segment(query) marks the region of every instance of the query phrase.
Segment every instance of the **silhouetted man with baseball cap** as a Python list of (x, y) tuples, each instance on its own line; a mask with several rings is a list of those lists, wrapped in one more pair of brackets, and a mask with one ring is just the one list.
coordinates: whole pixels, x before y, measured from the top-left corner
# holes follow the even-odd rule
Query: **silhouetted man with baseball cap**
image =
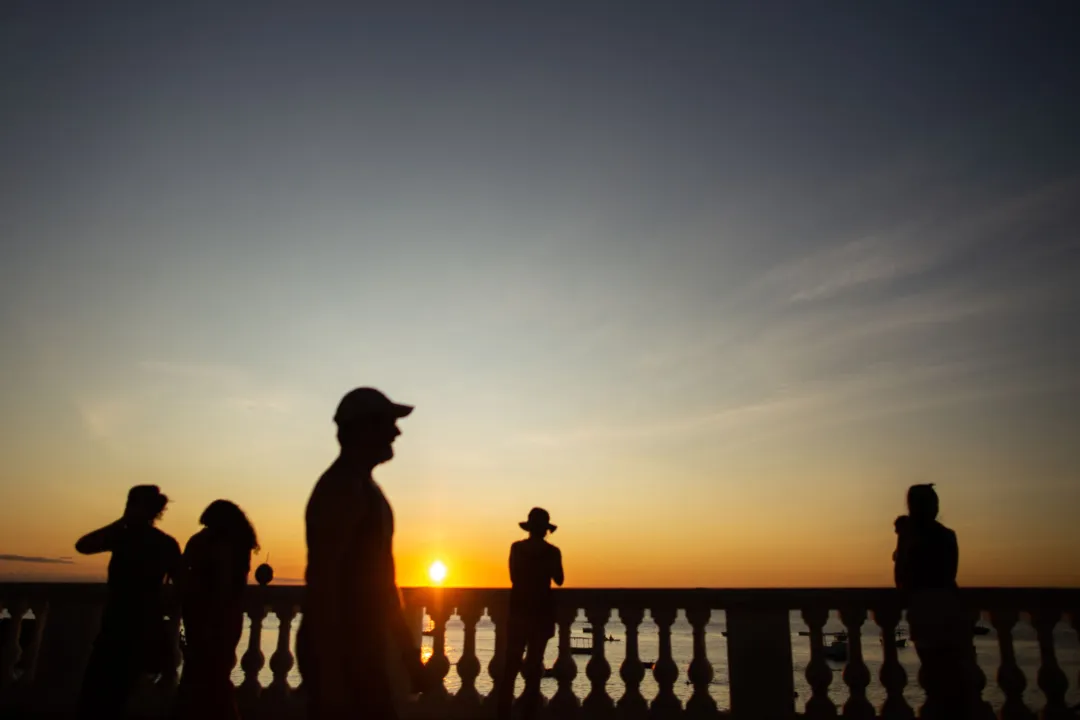
[(298, 663), (307, 693), (309, 718), (362, 717), (384, 719), (396, 717), (386, 661), (388, 644), (392, 640), (400, 649), (415, 690), (423, 689), (425, 674), (419, 651), (405, 621), (395, 577), (392, 542), (394, 520), (390, 505), (372, 477), (373, 468), (393, 458), (393, 442), (400, 433), (396, 421), (411, 414), (412, 407), (391, 402), (383, 393), (371, 388), (358, 388), (346, 394), (334, 415), (341, 454), (317, 482), (306, 509), (306, 535), (308, 554), (306, 599), (297, 647)]

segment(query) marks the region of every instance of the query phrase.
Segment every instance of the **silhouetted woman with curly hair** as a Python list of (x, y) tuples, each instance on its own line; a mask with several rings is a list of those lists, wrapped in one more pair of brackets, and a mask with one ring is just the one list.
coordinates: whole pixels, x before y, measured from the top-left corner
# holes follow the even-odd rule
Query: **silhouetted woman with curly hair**
[(241, 509), (227, 500), (216, 500), (207, 507), (199, 521), (205, 527), (189, 539), (183, 555), (183, 581), (181, 591), (186, 648), (178, 696), (180, 717), (203, 720), (234, 719), (239, 717), (230, 674), (236, 659), (236, 648), (242, 632), (244, 607), (243, 600), (253, 552), (259, 551), (255, 530)]

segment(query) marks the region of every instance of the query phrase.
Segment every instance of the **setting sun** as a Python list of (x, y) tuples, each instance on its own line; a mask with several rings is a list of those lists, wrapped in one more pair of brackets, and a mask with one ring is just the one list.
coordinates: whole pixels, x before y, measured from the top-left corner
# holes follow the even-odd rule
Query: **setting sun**
[(447, 577), (447, 568), (443, 562), (436, 560), (429, 568), (428, 573), (431, 580), (437, 584), (442, 582)]

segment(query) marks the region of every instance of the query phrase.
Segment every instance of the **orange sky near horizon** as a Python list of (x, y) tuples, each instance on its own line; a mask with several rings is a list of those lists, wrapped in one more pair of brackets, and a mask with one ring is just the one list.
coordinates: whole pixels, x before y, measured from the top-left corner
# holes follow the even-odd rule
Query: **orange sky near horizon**
[[(578, 506), (561, 495), (546, 503), (560, 529), (549, 538), (563, 550), (568, 587), (864, 587), (892, 585), (893, 507), (880, 507), (875, 517), (872, 505), (854, 500), (831, 502), (828, 512), (805, 511), (809, 498), (794, 496), (791, 503), (751, 522), (752, 509), (736, 495), (712, 508), (707, 502), (656, 506), (655, 511), (633, 515), (631, 497), (610, 500), (608, 513), (591, 518), (590, 501)], [(444, 586), (503, 587), (509, 584), (507, 561), (510, 544), (524, 535), (515, 524), (528, 513), (525, 504), (517, 515), (464, 502), (476, 512), (470, 521), (455, 521), (441, 513), (439, 499), (417, 497), (390, 464), (377, 473), (388, 477), (383, 486), (396, 510), (397, 530), (395, 544), (400, 586), (429, 585), (428, 568), (437, 559), (449, 568)], [(74, 556), (72, 564), (0, 562), (0, 581), (103, 581), (109, 556), (84, 557), (74, 554), (73, 544), (78, 535), (116, 518), (116, 499), (94, 493), (79, 505), (55, 504), (46, 516), (31, 520), (13, 517), (10, 509), (21, 504), (17, 493), (0, 510), (2, 547), (30, 555), (32, 549), (45, 548), (50, 557)], [(978, 513), (952, 512), (945, 519), (958, 531), (961, 547), (960, 583), (970, 586), (1080, 586), (1080, 570), (1075, 559), (1054, 551), (1068, 538), (1032, 535), (1017, 543), (978, 521)], [(305, 560), (302, 514), (306, 494), (297, 482), (295, 506), (257, 494), (243, 504), (256, 525), (263, 548), (252, 566), (269, 558), (279, 584), (301, 583)], [(162, 483), (174, 500), (159, 526), (183, 543), (197, 530), (198, 492), (179, 483)]]

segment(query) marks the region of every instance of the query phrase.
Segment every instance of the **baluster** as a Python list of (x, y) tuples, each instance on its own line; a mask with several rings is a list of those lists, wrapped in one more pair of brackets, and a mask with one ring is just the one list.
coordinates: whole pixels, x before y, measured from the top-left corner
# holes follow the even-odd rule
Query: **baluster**
[(611, 718), (614, 714), (614, 702), (606, 690), (606, 684), (611, 675), (611, 667), (605, 656), (605, 626), (610, 617), (610, 609), (605, 607), (592, 607), (587, 609), (586, 615), (592, 627), (593, 640), (591, 657), (586, 667), (586, 674), (591, 684), (590, 691), (581, 706), (589, 718)]
[(23, 682), (29, 683), (33, 681), (36, 675), (37, 664), (49, 609), (49, 601), (42, 599), (37, 599), (30, 604), (35, 617), (35, 624), (24, 664)]
[(687, 618), (692, 627), (693, 647), (693, 657), (688, 670), (688, 679), (693, 683), (693, 692), (686, 706), (686, 716), (692, 718), (715, 718), (718, 711), (717, 705), (709, 691), (714, 675), (714, 670), (707, 656), (705, 637), (707, 625), (711, 616), (711, 609), (698, 607), (686, 609)]
[(680, 717), (682, 710), (681, 703), (674, 693), (674, 685), (678, 678), (678, 668), (672, 656), (671, 635), (671, 627), (676, 617), (676, 610), (672, 608), (651, 608), (650, 613), (658, 628), (659, 654), (654, 666), (653, 675), (659, 687), (658, 693), (650, 705), (650, 717), (657, 720)]
[(896, 643), (896, 631), (901, 615), (900, 608), (892, 604), (874, 609), (873, 616), (880, 629), (883, 646), (884, 661), (879, 674), (880, 681), (887, 691), (887, 697), (882, 706), (881, 713), (882, 720), (909, 720), (914, 717), (914, 712), (903, 697), (903, 691), (907, 683), (907, 675), (899, 661)]
[[(1077, 635), (1077, 639), (1080, 640), (1080, 609), (1070, 611), (1071, 624), (1075, 634)], [(1080, 687), (1080, 672), (1078, 672), (1077, 681), (1077, 686)]]
[(624, 720), (642, 720), (648, 716), (648, 705), (640, 691), (640, 685), (644, 677), (644, 666), (639, 655), (639, 626), (645, 616), (641, 607), (619, 607), (619, 616), (626, 629), (626, 655), (619, 674), (625, 685), (624, 695), (616, 702), (617, 715)]
[(828, 690), (832, 680), (833, 673), (824, 656), (824, 641), (823, 628), (828, 619), (828, 609), (815, 607), (802, 609), (802, 617), (809, 630), (810, 651), (811, 659), (807, 666), (805, 674), (812, 691), (811, 697), (807, 701), (804, 715), (812, 720), (837, 717), (837, 708), (829, 697)]
[(237, 692), (238, 700), (242, 707), (250, 707), (254, 706), (262, 690), (258, 676), (265, 663), (265, 658), (261, 648), (261, 639), (262, 625), (266, 615), (266, 608), (260, 602), (249, 607), (248, 614), (250, 621), (249, 645), (241, 660), (241, 667), (244, 673), (244, 678)]
[(862, 626), (868, 616), (865, 609), (846, 608), (841, 610), (841, 619), (848, 633), (848, 658), (842, 676), (850, 691), (850, 696), (843, 708), (843, 717), (861, 720), (872, 720), (875, 714), (873, 707), (866, 696), (866, 691), (871, 679), (870, 672), (863, 659), (861, 636)]
[(464, 641), (463, 652), (456, 666), (458, 675), (461, 680), (461, 687), (454, 696), (453, 701), (458, 715), (464, 717), (475, 716), (481, 705), (481, 698), (475, 686), (481, 670), (481, 665), (476, 653), (476, 626), (481, 616), (481, 609), (473, 604), (458, 606), (457, 613), (464, 626)]
[(964, 638), (965, 644), (965, 651), (970, 659), (969, 669), (972, 674), (971, 693), (971, 707), (970, 714), (974, 720), (993, 720), (997, 717), (990, 703), (982, 698), (987, 684), (986, 674), (978, 664), (972, 629), (981, 617), (981, 611), (977, 610), (969, 613), (968, 621), (966, 625)]
[(549, 716), (553, 718), (573, 718), (579, 713), (580, 703), (573, 690), (573, 682), (577, 674), (577, 664), (570, 651), (571, 626), (576, 619), (578, 608), (560, 604), (557, 610), (557, 617), (559, 633), (558, 642), (558, 657), (554, 667), (558, 688), (548, 706)]
[(1066, 705), (1064, 696), (1068, 690), (1068, 680), (1057, 661), (1054, 647), (1053, 630), (1061, 618), (1061, 611), (1040, 610), (1032, 615), (1038, 638), (1041, 661), (1037, 676), (1037, 684), (1046, 696), (1046, 704), (1039, 717), (1047, 720), (1075, 718)]
[(180, 626), (181, 620), (179, 607), (174, 606), (169, 609), (168, 619), (165, 625), (170, 656), (170, 660), (163, 669), (154, 689), (157, 694), (166, 698), (171, 698), (175, 692), (179, 683), (179, 668), (183, 660), (179, 644)]
[(445, 686), (445, 678), (449, 672), (450, 664), (446, 652), (446, 624), (451, 610), (443, 606), (439, 596), (434, 603), (427, 610), (433, 621), (433, 652), (427, 663), (427, 672), (429, 676), (429, 690), (422, 695), (422, 703), (428, 708), (444, 706), (449, 701), (449, 696)]
[[(9, 632), (0, 651), (0, 687), (9, 686), (15, 682), (14, 670), (21, 656), (20, 640), (23, 618), (28, 608), (28, 602), (24, 599), (15, 603), (10, 612), (10, 619)], [(1, 613), (4, 607), (0, 607)]]
[(997, 684), (1005, 696), (1005, 701), (1000, 712), (1000, 720), (1029, 720), (1034, 716), (1024, 703), (1023, 696), (1027, 683), (1024, 673), (1017, 664), (1012, 635), (1013, 629), (1019, 618), (1019, 613), (1014, 610), (1000, 610), (991, 612), (991, 621), (997, 633), (1001, 662), (996, 675)]
[(291, 689), (288, 683), (288, 675), (295, 662), (290, 646), (292, 627), (296, 612), (296, 607), (289, 603), (284, 603), (274, 608), (274, 612), (279, 622), (277, 645), (271, 656), (269, 665), (273, 674), (273, 678), (265, 693), (268, 702), (277, 703), (286, 701), (290, 695)]
[[(492, 690), (484, 700), (484, 704), (495, 710), (498, 706), (499, 693), (505, 674), (506, 644), (508, 640), (508, 613), (507, 600), (505, 596), (491, 600), (488, 606), (488, 615), (494, 627), (495, 643), (493, 655), (488, 665), (488, 671), (492, 681)], [(509, 678), (508, 680), (512, 685), (515, 678)]]

